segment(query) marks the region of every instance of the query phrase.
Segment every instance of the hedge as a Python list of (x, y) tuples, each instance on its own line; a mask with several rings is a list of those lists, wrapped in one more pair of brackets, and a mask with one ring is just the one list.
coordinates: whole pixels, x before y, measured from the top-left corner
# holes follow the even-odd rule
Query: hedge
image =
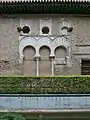
[[(41, 115), (37, 114), (39, 115), (35, 114), (31, 115), (32, 116), (28, 115), (24, 115), (21, 113), (22, 114), (11, 112), (1, 112), (0, 115), (0, 120), (44, 120), (45, 118), (46, 117), (42, 117), (42, 115)], [(46, 119), (47, 119), (48, 118), (46, 118)]]
[(86, 94), (90, 93), (90, 76), (63, 76), (55, 77), (57, 76), (53, 77), (30, 77), (16, 76), (12, 77), (0, 76), (0, 94), (17, 94), (15, 93), (20, 94), (44, 94), (48, 93), (49, 94), (53, 93), (54, 94), (58, 93), (62, 94), (66, 93), (65, 94), (69, 93), (68, 94), (72, 93), (73, 95), (73, 93), (78, 94), (83, 93), (81, 94)]
[[(37, 114), (28, 115), (27, 113), (27, 115), (23, 115), (23, 113), (19, 114), (21, 113), (9, 112), (0, 112), (0, 120), (41, 120), (45, 119), (45, 117), (41, 115)], [(47, 119), (47, 118), (46, 117), (46, 119)]]
[(26, 118), (21, 115), (14, 113), (0, 113), (0, 120), (26, 120)]

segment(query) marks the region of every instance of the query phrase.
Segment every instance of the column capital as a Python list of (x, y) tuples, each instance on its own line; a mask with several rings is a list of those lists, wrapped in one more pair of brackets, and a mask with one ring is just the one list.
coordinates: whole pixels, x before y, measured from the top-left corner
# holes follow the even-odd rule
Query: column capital
[(48, 56), (51, 58), (49, 59), (53, 59), (51, 60), (55, 59), (55, 56), (53, 55)]
[(38, 60), (42, 57), (39, 55), (34, 57), (37, 61)]

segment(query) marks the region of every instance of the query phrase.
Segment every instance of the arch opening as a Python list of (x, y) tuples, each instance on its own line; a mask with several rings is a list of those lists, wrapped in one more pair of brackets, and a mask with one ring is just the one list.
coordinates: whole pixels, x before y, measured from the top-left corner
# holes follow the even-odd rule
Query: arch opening
[(34, 47), (30, 46), (26, 46), (23, 51), (24, 56), (23, 65), (23, 75), (35, 76), (36, 74), (36, 62), (34, 58), (36, 52)]
[(56, 58), (65, 58), (67, 55), (67, 49), (63, 46), (57, 46), (59, 47), (55, 48), (54, 53)]
[(54, 75), (63, 75), (67, 73), (66, 59), (65, 57), (67, 56), (67, 49), (63, 46), (60, 46), (56, 47), (56, 48), (54, 52), (55, 56), (54, 65)]
[(50, 48), (47, 46), (42, 46), (39, 51), (40, 53), (41, 58), (40, 63), (40, 76), (44, 76), (51, 75), (52, 71), (51, 70), (51, 61), (49, 57), (51, 52)]
[(49, 47), (47, 46), (41, 46), (39, 50), (39, 52), (41, 56), (41, 58), (49, 58), (51, 51)]
[(23, 49), (23, 54), (25, 59), (31, 59), (29, 58), (33, 59), (36, 53), (36, 51), (34, 47), (29, 45), (27, 46)]

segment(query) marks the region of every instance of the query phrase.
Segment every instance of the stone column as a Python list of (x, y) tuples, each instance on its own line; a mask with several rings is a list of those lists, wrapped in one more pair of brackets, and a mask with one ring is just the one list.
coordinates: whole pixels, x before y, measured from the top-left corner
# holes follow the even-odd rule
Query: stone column
[(39, 64), (40, 56), (35, 56), (36, 64), (36, 76), (39, 76)]
[(51, 61), (52, 65), (52, 76), (54, 76), (54, 62), (55, 56), (50, 56)]

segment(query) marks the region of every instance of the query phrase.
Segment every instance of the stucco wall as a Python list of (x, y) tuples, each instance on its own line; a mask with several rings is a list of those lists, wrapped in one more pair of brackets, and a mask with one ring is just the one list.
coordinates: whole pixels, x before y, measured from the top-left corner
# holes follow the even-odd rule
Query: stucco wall
[(18, 18), (14, 18), (0, 17), (0, 74), (8, 74), (10, 75), (15, 74), (19, 74), (19, 68), (18, 64), (19, 56), (18, 48), (19, 44), (18, 37), (19, 35), (17, 31), (17, 27), (19, 24), (19, 20)]
[[(52, 20), (51, 24), (52, 26), (51, 35), (61, 35), (61, 31), (62, 21), (68, 22), (67, 23), (68, 25), (73, 27), (73, 31), (70, 33), (69, 34), (69, 40), (71, 41), (70, 45), (71, 43), (71, 59), (68, 60), (68, 67), (65, 67), (61, 70), (60, 70), (62, 74), (66, 73), (64, 74), (81, 74), (80, 66), (80, 62), (82, 58), (86, 59), (88, 58), (89, 60), (90, 56), (89, 52), (90, 46), (90, 39), (89, 41), (90, 35), (89, 31), (90, 27), (90, 19), (89, 15), (88, 17), (71, 16), (61, 15), (16, 15), (12, 17), (12, 15), (3, 15), (3, 18), (1, 15), (0, 20), (0, 74), (20, 74), (19, 54), (19, 35), (20, 35), (17, 30), (17, 27), (22, 26), (22, 23), (23, 25), (22, 19), (24, 19), (27, 21), (29, 21), (31, 28), (31, 34), (34, 35), (39, 35), (40, 33), (40, 19), (48, 20), (48, 19)], [(86, 47), (81, 45), (89, 45)]]

